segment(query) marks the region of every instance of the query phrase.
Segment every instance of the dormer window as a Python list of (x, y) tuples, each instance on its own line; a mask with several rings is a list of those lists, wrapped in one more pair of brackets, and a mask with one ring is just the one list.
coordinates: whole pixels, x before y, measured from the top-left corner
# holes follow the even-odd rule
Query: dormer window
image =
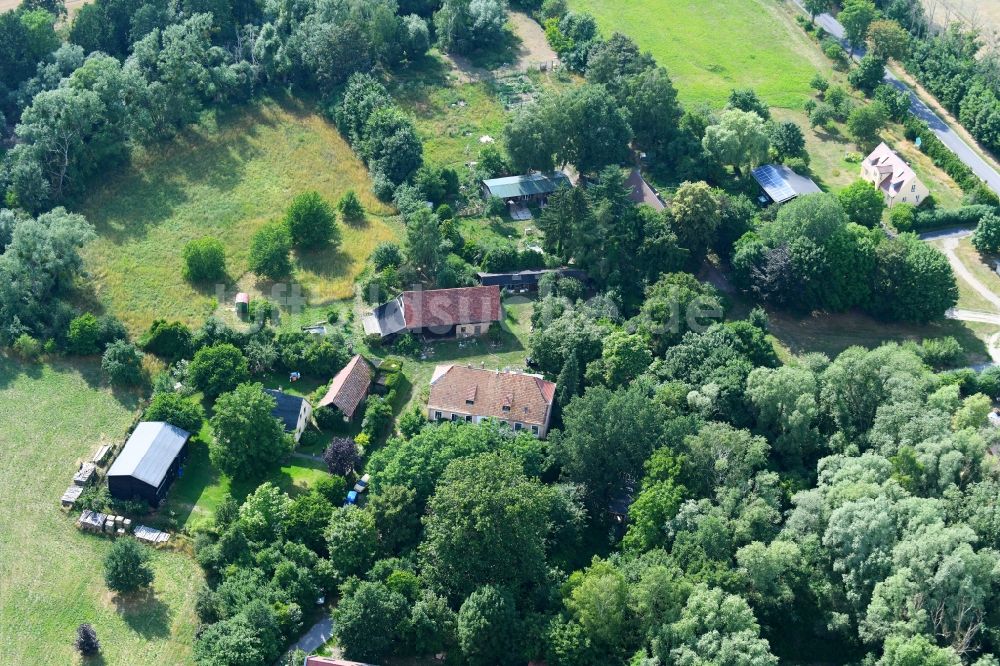
[(916, 186), (914, 183), (912, 186), (911, 184), (911, 192), (915, 192)]
[(510, 412), (511, 408), (510, 405), (506, 405), (506, 404), (502, 406), (502, 411), (506, 412)]
[(466, 399), (465, 404), (468, 405), (474, 405), (474, 399)]

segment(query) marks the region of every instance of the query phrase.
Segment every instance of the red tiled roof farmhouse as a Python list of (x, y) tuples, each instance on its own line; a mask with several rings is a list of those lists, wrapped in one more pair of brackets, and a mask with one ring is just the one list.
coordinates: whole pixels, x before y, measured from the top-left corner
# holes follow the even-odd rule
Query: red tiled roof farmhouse
[(471, 413), (481, 417), (494, 417), (501, 420), (514, 421), (532, 425), (545, 426), (553, 403), (556, 385), (535, 375), (503, 371), (474, 368), (458, 365), (438, 365), (433, 374), (428, 404), (431, 408), (452, 412)]
[(318, 404), (319, 408), (332, 404), (338, 408), (348, 419), (352, 419), (358, 407), (368, 394), (372, 377), (372, 371), (366, 360), (360, 355), (355, 355), (347, 365), (333, 378), (329, 390)]
[(404, 292), (401, 297), (406, 328), (411, 329), (497, 321), (501, 321), (501, 293), (497, 286), (448, 289)]

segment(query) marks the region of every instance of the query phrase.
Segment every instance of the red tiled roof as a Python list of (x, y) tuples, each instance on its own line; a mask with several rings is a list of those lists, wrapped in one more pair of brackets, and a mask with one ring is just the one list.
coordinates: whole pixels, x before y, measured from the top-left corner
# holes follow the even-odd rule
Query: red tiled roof
[[(512, 372), (471, 368), (459, 365), (438, 365), (435, 370), (431, 383), (429, 408), (444, 411), (464, 413), (482, 417), (492, 417), (502, 420), (544, 426), (553, 401), (556, 385), (535, 375)], [(473, 404), (467, 404), (471, 398)]]
[(411, 329), (450, 326), (461, 324), (501, 321), (501, 301), (500, 290), (498, 286), (462, 288), (404, 292), (400, 297), (402, 305), (406, 328)]
[(333, 378), (329, 390), (318, 404), (319, 408), (332, 404), (338, 408), (348, 419), (352, 419), (358, 407), (368, 394), (372, 377), (372, 371), (366, 360), (360, 355), (355, 355), (347, 365)]

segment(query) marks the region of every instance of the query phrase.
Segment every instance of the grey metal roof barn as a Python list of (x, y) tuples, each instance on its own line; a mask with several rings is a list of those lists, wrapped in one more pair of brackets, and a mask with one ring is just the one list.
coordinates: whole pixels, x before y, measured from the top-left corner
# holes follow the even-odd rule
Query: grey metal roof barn
[(766, 164), (753, 170), (752, 175), (772, 201), (780, 204), (803, 195), (821, 193), (820, 188), (809, 178), (796, 173), (786, 166), (781, 164)]
[(159, 487), (175, 460), (182, 450), (190, 436), (188, 432), (165, 422), (141, 422), (135, 429), (120, 454), (111, 467), (108, 473), (108, 477), (132, 477), (152, 486)]
[(556, 171), (549, 174), (539, 173), (484, 180), (483, 185), (489, 195), (505, 199), (515, 199), (537, 197), (553, 193), (561, 187), (571, 187), (572, 183), (567, 175), (561, 171)]

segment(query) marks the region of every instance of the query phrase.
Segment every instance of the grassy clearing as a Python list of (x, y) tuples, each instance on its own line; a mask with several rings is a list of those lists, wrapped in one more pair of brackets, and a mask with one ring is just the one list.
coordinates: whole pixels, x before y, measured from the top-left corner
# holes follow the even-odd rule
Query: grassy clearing
[[(180, 278), (182, 248), (187, 241), (205, 235), (216, 235), (225, 245), (230, 278), (236, 280), (246, 271), (249, 240), (254, 231), (268, 221), (281, 215), (294, 195), (313, 188), (334, 202), (348, 189), (355, 189), (372, 215), (364, 225), (342, 225), (343, 242), (339, 251), (311, 253), (301, 257), (295, 279), (314, 300), (345, 298), (352, 293), (353, 281), (376, 243), (397, 236), (397, 229), (379, 216), (390, 212), (371, 195), (366, 169), (335, 129), (307, 105), (292, 101), (269, 101), (206, 119), (177, 140), (135, 160), (131, 166), (116, 173), (94, 189), (79, 208), (97, 228), (99, 238), (83, 251), (97, 299), (135, 331), (146, 328), (157, 317), (167, 316), (197, 324), (215, 309), (215, 289), (195, 289)], [(260, 285), (261, 291), (270, 291), (270, 285)]]
[(754, 87), (770, 105), (799, 109), (810, 95), (809, 82), (816, 70), (829, 71), (830, 65), (817, 47), (774, 0), (714, 0), (710, 3), (691, 0), (570, 0), (571, 9), (593, 13), (606, 37), (616, 30), (634, 38), (642, 48), (650, 50), (659, 63), (667, 68), (678, 89), (681, 100), (687, 104), (704, 102), (721, 107), (734, 87)]
[(955, 337), (966, 350), (969, 364), (988, 361), (989, 357), (984, 340), (988, 334), (995, 331), (995, 327), (979, 327), (963, 322), (948, 320), (922, 325), (884, 322), (860, 313), (821, 314), (799, 317), (783, 312), (769, 311), (770, 329), (778, 344), (779, 355), (784, 361), (792, 354), (801, 354), (809, 352), (821, 352), (832, 358), (850, 346), (858, 345), (868, 348), (873, 348), (887, 342), (920, 341), (924, 339), (951, 336)]
[(99, 368), (93, 363), (74, 364), (58, 361), (50, 364), (25, 366), (0, 356), (0, 504), (7, 509), (0, 515), (0, 651), (4, 664), (76, 663), (72, 643), (78, 623), (92, 622), (104, 648), (100, 665), (189, 664), (196, 620), (193, 602), (202, 577), (195, 560), (179, 552), (157, 551), (154, 557), (155, 580), (153, 596), (121, 603), (107, 591), (103, 581), (101, 563), (111, 540), (79, 532), (59, 506), (59, 498), (80, 462), (91, 455), (101, 442), (122, 439), (137, 407), (134, 398), (114, 395), (99, 385)]
[(479, 139), (485, 135), (498, 139), (507, 118), (503, 107), (493, 94), (489, 83), (482, 82), (462, 84), (448, 76), (448, 65), (432, 54), (406, 71), (396, 75), (389, 83), (390, 92), (399, 105), (414, 116), (418, 132), (423, 143), (426, 160), (442, 166), (461, 167), (467, 162), (476, 160), (481, 145)]
[[(981, 255), (972, 245), (969, 236), (959, 239), (958, 246), (955, 250), (956, 255), (975, 277), (995, 294), (1000, 294), (1000, 276), (992, 268), (995, 258)], [(996, 307), (982, 299), (988, 304), (984, 307), (978, 308), (987, 311), (996, 311)]]

